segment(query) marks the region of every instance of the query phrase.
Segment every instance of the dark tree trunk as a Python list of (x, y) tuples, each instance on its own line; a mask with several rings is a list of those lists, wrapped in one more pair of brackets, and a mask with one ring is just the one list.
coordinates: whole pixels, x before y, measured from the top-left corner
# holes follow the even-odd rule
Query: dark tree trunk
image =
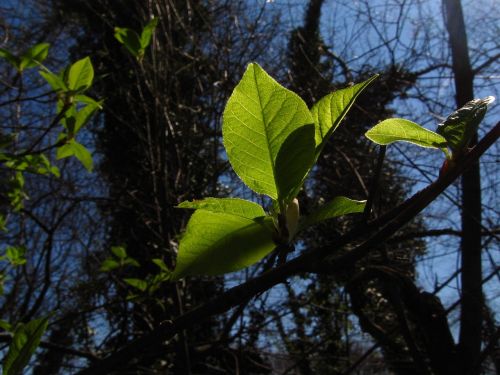
[[(481, 256), (481, 188), (479, 163), (477, 161), (462, 177), (462, 236), (461, 243), (462, 271), (461, 275), (462, 293), (459, 345), (459, 357), (462, 361), (462, 374), (472, 374), (479, 360), (481, 349), (482, 307), (483, 307), (481, 283), (482, 279)], [(473, 80), (474, 76), (469, 60), (466, 29), (460, 0), (443, 0), (444, 21), (449, 34), (449, 41), (452, 54), (452, 60), (456, 91), (456, 101), (457, 107), (461, 107), (467, 102), (473, 99)], [(473, 144), (477, 142), (477, 133), (472, 140)]]

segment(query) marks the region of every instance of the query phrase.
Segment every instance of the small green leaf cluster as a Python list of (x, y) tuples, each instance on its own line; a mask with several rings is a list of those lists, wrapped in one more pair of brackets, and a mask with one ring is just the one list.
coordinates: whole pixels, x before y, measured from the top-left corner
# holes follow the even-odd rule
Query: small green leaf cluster
[(23, 246), (7, 246), (5, 250), (5, 255), (0, 256), (0, 261), (5, 260), (7, 260), (10, 264), (10, 265), (15, 267), (17, 266), (24, 265), (26, 262), (26, 258), (25, 256), (26, 252), (26, 248)]
[(31, 47), (20, 55), (16, 55), (7, 50), (3, 48), (0, 48), (0, 56), (8, 61), (18, 72), (22, 73), (25, 69), (37, 67), (39, 65), (47, 58), (50, 45), (47, 43), (41, 43)]
[(153, 275), (148, 275), (145, 279), (133, 278), (124, 278), (123, 281), (130, 286), (137, 290), (140, 293), (133, 293), (129, 294), (128, 298), (131, 299), (139, 298), (145, 295), (152, 296), (160, 287), (163, 283), (171, 279), (171, 272), (166, 265), (162, 259), (156, 258), (151, 261), (159, 267), (159, 272)]
[(91, 61), (89, 57), (85, 57), (69, 66), (58, 74), (53, 73), (45, 68), (40, 73), (51, 87), (58, 94), (57, 107), (60, 122), (63, 127), (64, 131), (60, 133), (57, 143), (58, 147), (56, 156), (57, 160), (73, 156), (90, 172), (93, 168), (93, 162), (91, 154), (89, 150), (75, 139), (77, 134), (99, 109), (102, 109), (102, 101), (97, 101), (84, 94), (92, 85), (94, 77), (94, 70)]
[(327, 142), (341, 123), (359, 95), (377, 76), (356, 85), (331, 93), (320, 100), (310, 109), (298, 95), (282, 86), (271, 77), (257, 64), (251, 63), (229, 99), (223, 115), (223, 141), (230, 164), (243, 182), (256, 193), (265, 195), (272, 200), (272, 209), (268, 212), (255, 202), (234, 198), (209, 198), (182, 203), (177, 207), (195, 210), (188, 223), (179, 245), (176, 267), (171, 276), (173, 281), (189, 275), (216, 275), (236, 271), (254, 264), (274, 250), (291, 244), (298, 233), (307, 227), (340, 215), (362, 212), (366, 201), (357, 201), (344, 197), (338, 197), (307, 217), (301, 217), (297, 196), (305, 180)]
[(145, 53), (146, 48), (150, 45), (153, 33), (158, 23), (158, 18), (154, 18), (148, 22), (139, 35), (136, 31), (128, 28), (115, 27), (114, 34), (115, 38), (140, 62), (143, 58)]
[[(48, 155), (49, 151), (56, 150), (56, 159), (75, 156), (88, 170), (92, 170), (92, 158), (89, 150), (75, 140), (76, 135), (102, 105), (84, 94), (92, 85), (94, 74), (92, 63), (88, 57), (71, 64), (59, 74), (54, 74), (42, 64), (48, 55), (50, 44), (42, 43), (35, 45), (18, 56), (5, 49), (0, 49), (0, 55), (15, 68), (17, 82), (21, 82), (20, 89), (24, 87), (22, 83), (24, 74), (29, 68), (39, 68), (39, 73), (48, 83), (57, 97), (57, 114), (51, 123), (45, 126), (47, 130), (24, 149), (19, 149), (17, 140), (30, 138), (18, 133), (0, 134), (0, 164), (6, 173), (6, 184), (5, 194), (9, 200), (10, 212), (19, 212), (23, 207), (23, 202), (29, 196), (25, 190), (25, 174), (61, 176), (57, 166), (51, 164)], [(48, 323), (48, 317), (24, 323), (18, 323), (14, 331), (9, 323), (0, 320), (0, 326), (13, 334), (12, 341), (3, 362), (3, 374), (20, 374), (38, 345)], [(7, 267), (0, 272), (0, 294), (3, 294), (3, 284), (7, 277), (9, 267), (23, 266), (27, 263), (26, 255), (27, 249), (23, 246), (7, 246), (0, 260), (8, 262)], [(62, 125), (62, 129), (55, 143), (47, 144), (46, 135), (58, 125)], [(7, 216), (0, 215), (0, 230), (7, 231)], [(20, 92), (18, 99), (22, 98)]]
[[(162, 259), (156, 258), (151, 261), (159, 268), (159, 272), (157, 274), (148, 276), (146, 279), (130, 278), (124, 278), (123, 280), (125, 283), (143, 293), (147, 293), (152, 294), (159, 288), (162, 283), (170, 279), (171, 273)], [(127, 266), (140, 267), (139, 262), (127, 254), (125, 247), (121, 246), (116, 246), (111, 248), (112, 255), (104, 260), (101, 265), (100, 270), (102, 272), (109, 272), (115, 270), (122, 269)], [(141, 296), (133, 293), (128, 298), (134, 298)]]
[(486, 113), (488, 104), (494, 102), (494, 97), (490, 96), (482, 99), (475, 99), (469, 102), (464, 106), (451, 114), (443, 123), (439, 125), (436, 132), (427, 129), (411, 121), (403, 119), (397, 118), (388, 119), (381, 122), (366, 132), (365, 136), (377, 144), (386, 145), (399, 141), (412, 143), (422, 147), (439, 149), (443, 151), (449, 160), (456, 160), (466, 149)]
[(140, 264), (133, 258), (128, 256), (125, 247), (121, 246), (113, 246), (111, 250), (112, 255), (104, 260), (101, 265), (100, 270), (102, 272), (108, 272), (120, 268), (127, 266), (140, 267)]

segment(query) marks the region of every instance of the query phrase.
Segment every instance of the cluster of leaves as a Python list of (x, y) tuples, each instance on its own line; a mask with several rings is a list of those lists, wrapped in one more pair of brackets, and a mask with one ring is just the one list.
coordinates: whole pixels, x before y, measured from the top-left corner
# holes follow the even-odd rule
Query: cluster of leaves
[[(13, 133), (0, 135), (0, 165), (9, 176), (6, 194), (9, 200), (9, 210), (13, 212), (20, 211), (23, 207), (23, 201), (29, 196), (25, 189), (25, 177), (27, 173), (60, 177), (58, 166), (52, 165), (48, 155), (51, 150), (56, 150), (56, 160), (72, 156), (79, 160), (87, 170), (91, 171), (93, 167), (91, 152), (75, 139), (76, 135), (98, 110), (102, 108), (101, 103), (84, 94), (92, 85), (94, 74), (92, 63), (88, 57), (75, 62), (58, 74), (54, 74), (42, 64), (48, 55), (50, 46), (46, 43), (40, 43), (17, 55), (5, 49), (0, 49), (0, 56), (12, 65), (21, 79), (26, 69), (39, 68), (39, 72), (52, 89), (57, 98), (56, 108), (57, 112), (51, 124), (47, 125), (47, 130), (37, 139), (24, 149), (16, 148), (16, 140), (25, 135)], [(48, 316), (25, 323), (19, 321), (14, 327), (7, 322), (1, 320), (1, 327), (12, 335), (12, 341), (3, 362), (3, 375), (20, 374), (37, 347), (48, 324)], [(25, 255), (27, 250), (24, 246), (7, 246), (0, 260), (7, 261), (7, 268), (2, 269), (0, 276), (2, 284), (7, 278), (8, 268), (22, 266), (27, 262)], [(60, 124), (62, 128), (55, 143), (48, 144), (45, 136)], [(5, 231), (8, 229), (6, 216), (0, 218), (0, 228)]]
[(140, 62), (143, 59), (146, 48), (150, 45), (154, 30), (157, 26), (158, 22), (158, 18), (153, 18), (150, 22), (146, 24), (142, 31), (140, 35), (134, 30), (127, 28), (115, 27), (115, 31), (114, 35), (117, 40), (124, 45), (127, 50)]
[(93, 163), (91, 154), (88, 149), (75, 140), (76, 135), (81, 129), (99, 109), (102, 109), (102, 101), (96, 101), (90, 97), (84, 94), (92, 85), (94, 74), (93, 66), (89, 57), (85, 57), (64, 69), (59, 74), (55, 74), (46, 69), (39, 72), (46, 80), (54, 91), (58, 94), (57, 108), (64, 130), (58, 137), (57, 159), (61, 159), (72, 156), (78, 159), (88, 171), (92, 171), (93, 167)]
[[(340, 124), (358, 96), (376, 77), (348, 88), (336, 91), (321, 99), (309, 109), (299, 96), (283, 87), (267, 74), (259, 65), (252, 63), (248, 67), (241, 80), (234, 90), (225, 109), (223, 121), (223, 142), (230, 162), (235, 172), (247, 186), (256, 193), (268, 196), (273, 201), (269, 214), (258, 203), (234, 198), (209, 198), (182, 203), (177, 207), (197, 210), (191, 217), (180, 243), (176, 267), (171, 276), (172, 281), (190, 275), (215, 275), (236, 271), (255, 263), (280, 246), (288, 246), (298, 232), (309, 226), (340, 215), (363, 212), (366, 201), (357, 201), (344, 197), (337, 197), (306, 217), (300, 217), (297, 196), (305, 179), (315, 163), (326, 143)], [(398, 141), (409, 142), (423, 147), (441, 149), (448, 160), (455, 160), (466, 147), (493, 98), (477, 99), (454, 113), (434, 132), (408, 120), (395, 118), (382, 121), (367, 132), (366, 137), (380, 145), (386, 145)]]
[[(2, 134), (0, 141), (0, 164), (14, 172), (7, 195), (12, 209), (18, 211), (22, 208), (23, 200), (28, 197), (24, 189), (25, 182), (24, 173), (49, 174), (60, 177), (59, 168), (51, 164), (45, 153), (55, 148), (57, 160), (74, 156), (90, 172), (93, 168), (93, 161), (90, 151), (76, 140), (76, 136), (98, 110), (102, 109), (102, 101), (97, 101), (85, 94), (91, 88), (94, 78), (94, 70), (90, 58), (86, 57), (68, 66), (58, 73), (54, 73), (41, 63), (48, 57), (50, 44), (41, 42), (18, 55), (0, 47), (0, 57), (4, 58), (22, 75), (25, 70), (31, 68), (39, 68), (39, 72), (57, 96), (57, 114), (49, 129), (61, 124), (62, 129), (57, 138), (56, 142), (40, 149), (34, 149), (42, 140), (38, 141), (27, 150), (18, 150), (14, 153), (8, 151), (16, 137), (15, 134)], [(12, 342), (3, 363), (3, 375), (20, 373), (36, 349), (48, 324), (48, 317), (31, 321), (25, 324), (19, 322), (14, 329), (8, 322), (0, 321), (2, 328), (12, 334)], [(134, 31), (126, 28), (115, 28), (115, 36), (140, 63), (151, 40), (159, 19), (153, 19), (143, 29), (140, 36)], [(139, 267), (140, 265), (136, 260), (128, 256), (124, 247), (116, 246), (111, 249), (112, 255), (103, 262), (101, 270), (105, 272), (127, 266)], [(154, 260), (161, 272), (148, 282), (137, 279), (124, 279), (125, 282), (143, 292), (158, 287), (169, 275), (168, 269), (161, 259)], [(9, 246), (0, 260), (7, 260), (11, 266), (19, 266), (26, 263), (25, 248), (21, 246)], [(5, 218), (0, 215), (0, 229), (5, 230)], [(2, 283), (5, 278), (3, 272), (1, 278)]]
[(182, 203), (177, 207), (195, 209), (180, 243), (176, 266), (171, 279), (178, 279), (188, 275), (208, 274), (213, 275), (235, 271), (253, 264), (280, 246), (287, 246), (300, 231), (321, 221), (345, 214), (364, 211), (365, 202), (352, 200), (345, 197), (338, 197), (307, 217), (300, 218), (297, 196), (305, 179), (317, 160), (326, 143), (338, 127), (358, 96), (377, 76), (356, 85), (331, 93), (320, 100), (310, 109), (298, 95), (283, 87), (265, 72), (259, 65), (252, 63), (248, 67), (241, 80), (234, 90), (225, 108), (223, 120), (223, 141), (230, 162), (236, 173), (246, 185), (256, 193), (265, 195), (271, 199), (272, 205), (269, 214), (257, 203), (233, 198), (208, 198), (197, 201)]

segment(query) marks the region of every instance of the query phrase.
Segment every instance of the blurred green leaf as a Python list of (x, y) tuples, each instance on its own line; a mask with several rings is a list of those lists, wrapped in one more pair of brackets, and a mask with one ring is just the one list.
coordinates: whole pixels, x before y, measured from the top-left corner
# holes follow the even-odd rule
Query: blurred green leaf
[(170, 271), (162, 259), (156, 258), (151, 260), (153, 261), (152, 262), (160, 268), (161, 270), (162, 271), (170, 273)]
[(13, 54), (9, 51), (3, 48), (0, 48), (0, 57), (4, 58), (9, 62), (18, 70), (20, 70), (20, 61), (18, 57)]
[(159, 18), (153, 18), (143, 29), (140, 38), (140, 42), (141, 48), (142, 50), (146, 49), (149, 45), (154, 31), (157, 26)]
[(25, 264), (26, 262), (25, 253), (26, 255), (26, 248), (23, 246), (7, 246), (6, 251), (6, 256), (12, 266), (19, 266)]
[(111, 258), (106, 258), (102, 263), (100, 267), (100, 271), (103, 272), (108, 272), (115, 269), (120, 267), (120, 263), (117, 261)]
[(48, 318), (44, 318), (31, 321), (25, 324), (20, 323), (15, 329), (13, 338), (3, 362), (3, 375), (20, 375), (38, 346), (42, 336), (46, 329), (48, 324)]
[(141, 39), (136, 31), (126, 28), (115, 27), (114, 31), (114, 35), (117, 40), (124, 45), (127, 49), (134, 57), (138, 57), (141, 49)]
[(115, 247), (111, 247), (111, 251), (117, 258), (121, 259), (125, 259), (127, 256), (127, 254), (125, 248), (121, 246), (113, 246)]
[(139, 279), (135, 278), (124, 278), (123, 281), (133, 287), (138, 289), (143, 292), (148, 288), (148, 283), (144, 280)]
[(19, 68), (21, 71), (27, 68), (32, 68), (37, 66), (46, 59), (49, 50), (50, 44), (46, 43), (40, 43), (28, 49), (24, 54), (20, 56)]
[(4, 320), (0, 320), (0, 328), (4, 330), (4, 331), (11, 332), (12, 330), (12, 325), (6, 321)]

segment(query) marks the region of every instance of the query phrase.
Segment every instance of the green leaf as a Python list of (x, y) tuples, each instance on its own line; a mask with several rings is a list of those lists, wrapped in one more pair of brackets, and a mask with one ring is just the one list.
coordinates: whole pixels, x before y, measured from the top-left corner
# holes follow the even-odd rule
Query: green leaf
[(398, 141), (403, 141), (415, 144), (423, 147), (432, 148), (441, 148), (446, 147), (446, 139), (440, 135), (421, 126), (411, 121), (398, 118), (391, 118), (383, 121), (373, 127), (365, 133), (365, 136), (375, 143), (382, 145), (386, 145)]
[(375, 75), (364, 82), (339, 90), (327, 95), (321, 99), (312, 107), (311, 111), (316, 129), (315, 133), (316, 147), (316, 155), (320, 155), (319, 154), (330, 137), (340, 124), (354, 103), (357, 98), (365, 88), (371, 84), (379, 75)]
[(230, 163), (235, 171), (245, 184), (257, 193), (267, 195), (273, 199), (278, 199), (278, 189), (276, 179), (276, 159), (281, 146), (292, 132), (305, 125), (312, 124), (313, 120), (307, 106), (300, 97), (291, 91), (284, 88), (268, 75), (258, 64), (252, 63), (248, 67), (241, 80), (234, 90), (225, 108), (223, 119), (223, 141)]
[(195, 200), (191, 202), (187, 201), (182, 202), (177, 206), (178, 208), (195, 209), (201, 209), (217, 213), (227, 213), (251, 219), (264, 216), (266, 215), (262, 207), (256, 203), (238, 198), (206, 198), (201, 200)]
[(90, 173), (93, 169), (93, 162), (91, 154), (88, 150), (87, 148), (75, 141), (73, 141), (74, 145), (75, 152), (74, 155), (82, 164)]
[(31, 321), (26, 324), (19, 324), (16, 328), (13, 338), (3, 364), (3, 375), (19, 375), (27, 364), (32, 355), (38, 346), (42, 336), (46, 329), (48, 324), (48, 318), (44, 318)]
[(7, 226), (6, 228), (7, 222), (7, 217), (3, 215), (0, 215), (0, 230), (6, 232), (7, 230)]
[(9, 51), (3, 48), (0, 48), (0, 57), (4, 58), (9, 62), (18, 70), (20, 70), (19, 64), (20, 66), (20, 61), (18, 57), (14, 55)]
[(216, 213), (198, 209), (191, 217), (179, 246), (176, 268), (173, 272), (172, 279), (179, 279), (189, 275), (217, 275), (235, 271), (254, 264), (272, 251), (275, 247), (272, 237), (274, 232), (274, 226), (271, 218), (269, 217), (252, 220), (244, 217), (223, 213)]
[(316, 211), (311, 214), (302, 220), (299, 231), (308, 227), (323, 221), (340, 216), (353, 213), (359, 213), (363, 212), (367, 201), (361, 201), (353, 200), (349, 198), (341, 196), (337, 196), (331, 201), (322, 206)]
[(26, 262), (25, 253), (26, 255), (26, 248), (23, 246), (8, 246), (6, 249), (6, 256), (12, 266), (19, 266), (25, 264)]
[(443, 136), (446, 140), (450, 148), (455, 154), (461, 151), (467, 146), (487, 111), (487, 106), (495, 100), (494, 96), (489, 96), (482, 99), (475, 99), (467, 103), (462, 107), (450, 115), (437, 129), (437, 133)]
[(0, 320), (0, 328), (4, 330), (4, 331), (11, 332), (12, 330), (12, 325), (6, 321), (4, 320)]
[(148, 283), (144, 280), (133, 278), (127, 278), (123, 279), (123, 281), (131, 286), (136, 288), (144, 292), (148, 287)]
[(51, 87), (54, 91), (67, 91), (68, 89), (62, 77), (47, 70), (40, 70), (39, 73), (47, 82)]
[(134, 57), (138, 56), (141, 49), (141, 39), (137, 33), (133, 30), (127, 28), (123, 28), (115, 27), (114, 31), (114, 35), (117, 40), (124, 45), (127, 49)]
[(125, 248), (121, 246), (113, 246), (112, 248), (111, 246), (111, 251), (116, 257), (120, 259), (124, 259), (127, 258), (127, 254)]
[(85, 124), (87, 124), (94, 114), (99, 110), (100, 106), (100, 105), (96, 103), (97, 104), (88, 104), (76, 112), (74, 119), (74, 130), (73, 128), (74, 133), (72, 134), (76, 134)]
[(108, 272), (112, 270), (120, 267), (120, 263), (117, 261), (111, 258), (106, 258), (102, 263), (100, 267), (100, 271), (103, 272)]
[(50, 45), (51, 44), (45, 43), (40, 43), (28, 49), (20, 58), (19, 68), (21, 71), (27, 68), (32, 68), (37, 66), (46, 59)]
[(135, 267), (140, 267), (140, 265), (138, 261), (133, 258), (129, 257), (127, 257), (123, 262), (124, 265), (127, 265)]
[(166, 265), (163, 260), (159, 258), (154, 258), (156, 259), (152, 259), (152, 262), (159, 267), (161, 271), (168, 273), (170, 273), (171, 272)]
[(290, 134), (281, 147), (276, 159), (276, 182), (278, 189), (278, 196), (282, 198), (283, 203), (287, 204), (292, 201), (298, 193), (302, 184), (314, 162), (315, 158), (315, 142), (314, 138), (315, 128), (313, 124), (310, 124), (297, 129)]
[(74, 101), (80, 103), (82, 103), (94, 106), (102, 110), (103, 108), (102, 103), (103, 105), (103, 100), (97, 101), (90, 97), (83, 94), (78, 94), (74, 96)]
[(143, 29), (140, 38), (140, 43), (141, 47), (143, 50), (148, 47), (151, 41), (152, 35), (158, 23), (159, 18), (153, 18)]
[(77, 142), (73, 138), (65, 144), (57, 149), (56, 157), (58, 160), (61, 159), (72, 156), (75, 156), (90, 173), (93, 168), (93, 162), (92, 157), (90, 153), (84, 146)]
[(69, 89), (78, 92), (84, 91), (91, 86), (93, 80), (94, 74), (93, 66), (89, 57), (85, 57), (71, 65), (67, 73), (67, 85)]

